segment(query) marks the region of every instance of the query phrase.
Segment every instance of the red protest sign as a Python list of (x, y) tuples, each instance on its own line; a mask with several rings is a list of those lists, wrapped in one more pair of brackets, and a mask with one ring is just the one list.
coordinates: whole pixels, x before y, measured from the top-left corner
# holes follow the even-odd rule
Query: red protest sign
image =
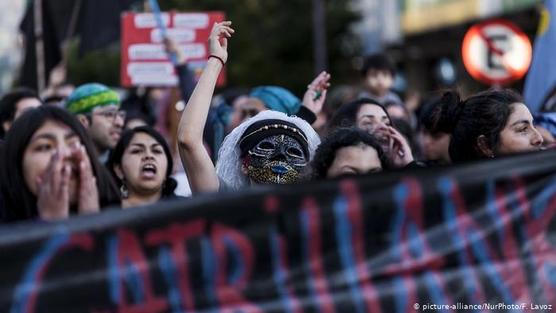
[[(174, 67), (164, 49), (162, 32), (158, 27), (154, 13), (135, 13), (127, 12), (122, 15), (121, 74), (121, 83), (123, 87), (142, 86), (176, 86), (178, 82)], [(213, 12), (185, 13), (177, 12), (163, 12), (161, 18), (166, 28), (167, 36), (173, 39), (184, 52), (188, 61), (188, 65), (195, 73), (198, 78), (206, 64), (208, 53), (208, 45), (207, 41), (213, 24), (225, 20), (224, 12), (215, 11)], [(217, 86), (223, 86), (225, 82), (225, 70), (223, 70), (217, 82)]]

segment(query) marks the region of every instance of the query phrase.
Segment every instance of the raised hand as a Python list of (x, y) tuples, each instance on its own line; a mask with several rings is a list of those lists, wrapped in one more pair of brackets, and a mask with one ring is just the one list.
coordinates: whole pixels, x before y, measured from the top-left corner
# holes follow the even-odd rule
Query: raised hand
[(36, 179), (37, 189), (37, 209), (40, 218), (44, 220), (57, 220), (69, 217), (69, 183), (71, 172), (71, 166), (64, 161), (67, 156), (57, 152), (52, 156), (48, 166), (44, 173)]
[(326, 98), (327, 91), (330, 85), (329, 81), (331, 77), (330, 74), (325, 71), (322, 71), (308, 86), (308, 88), (303, 98), (303, 105), (316, 114), (320, 113)]
[(218, 77), (228, 57), (228, 40), (235, 31), (231, 27), (231, 21), (227, 21), (219, 23), (215, 23), (209, 37), (209, 59), (183, 112), (178, 129), (178, 147), (181, 159), (188, 176), (191, 189), (194, 193), (217, 191), (219, 187), (219, 182), (215, 167), (203, 144), (203, 130), (205, 126)]
[(414, 160), (411, 149), (407, 141), (395, 128), (390, 126), (388, 128), (390, 140), (390, 146), (389, 157), (392, 163), (392, 165), (398, 168), (406, 166)]
[(99, 207), (100, 209), (98, 190), (96, 182), (96, 178), (93, 173), (90, 160), (84, 146), (80, 145), (72, 151), (71, 159), (74, 163), (74, 165), (78, 170), (79, 175), (78, 203), (78, 210), (79, 214), (87, 214), (99, 212)]
[(232, 21), (224, 21), (220, 23), (215, 23), (212, 29), (211, 33), (209, 37), (209, 54), (217, 57), (221, 59), (223, 63), (227, 62), (228, 55), (227, 46), (228, 48), (228, 43), (227, 39), (230, 38), (235, 31), (231, 27)]

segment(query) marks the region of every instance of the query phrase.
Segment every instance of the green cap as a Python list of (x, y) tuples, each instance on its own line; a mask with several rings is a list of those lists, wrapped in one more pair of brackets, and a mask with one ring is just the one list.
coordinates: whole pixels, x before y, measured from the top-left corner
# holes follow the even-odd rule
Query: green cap
[(115, 105), (120, 106), (120, 98), (118, 93), (104, 85), (97, 83), (89, 83), (78, 87), (68, 98), (65, 105), (67, 110), (74, 114), (78, 114), (89, 113), (96, 107), (111, 105)]

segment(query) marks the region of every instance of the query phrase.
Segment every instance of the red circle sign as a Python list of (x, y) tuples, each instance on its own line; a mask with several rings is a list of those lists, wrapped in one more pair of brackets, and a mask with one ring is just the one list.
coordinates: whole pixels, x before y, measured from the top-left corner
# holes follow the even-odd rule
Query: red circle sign
[(526, 34), (521, 31), (516, 25), (508, 21), (502, 20), (492, 20), (475, 25), (469, 29), (464, 38), (462, 48), (463, 61), (466, 69), (473, 78), (487, 84), (507, 84), (522, 78), (526, 73), (530, 65), (532, 57), (532, 48), (531, 43)]

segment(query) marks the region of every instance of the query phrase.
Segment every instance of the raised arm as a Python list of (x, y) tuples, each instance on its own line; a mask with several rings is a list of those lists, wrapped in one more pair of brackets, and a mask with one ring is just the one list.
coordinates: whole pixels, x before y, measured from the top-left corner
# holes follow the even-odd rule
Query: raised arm
[(219, 187), (219, 181), (213, 164), (208, 153), (203, 144), (203, 132), (215, 86), (218, 76), (228, 58), (227, 45), (227, 38), (231, 37), (234, 31), (231, 27), (231, 21), (226, 21), (214, 25), (209, 38), (209, 50), (210, 56), (206, 66), (186, 106), (181, 118), (178, 130), (178, 139), (179, 151), (182, 162), (186, 171), (190, 186), (193, 193), (217, 191)]
[(170, 55), (174, 55), (176, 58), (176, 64), (174, 64), (176, 71), (177, 77), (178, 75), (180, 94), (183, 101), (188, 101), (192, 93), (195, 86), (194, 76), (194, 72), (189, 67), (187, 63), (188, 61), (186, 56), (183, 50), (179, 46), (176, 41), (169, 37), (163, 39), (166, 52)]

